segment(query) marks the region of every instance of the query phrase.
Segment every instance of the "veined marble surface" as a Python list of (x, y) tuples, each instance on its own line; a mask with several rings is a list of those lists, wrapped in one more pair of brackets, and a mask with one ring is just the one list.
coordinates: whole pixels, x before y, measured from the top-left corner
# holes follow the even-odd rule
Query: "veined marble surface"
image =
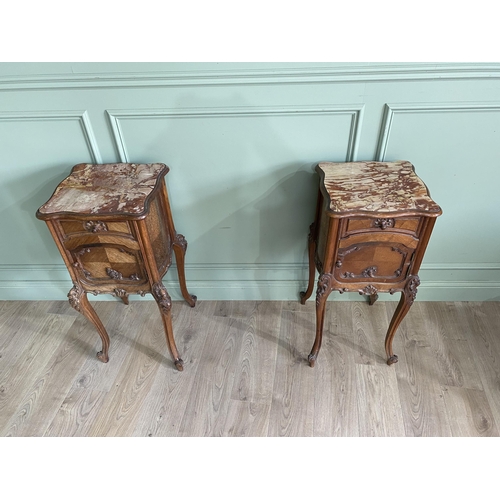
[(69, 176), (60, 183), (52, 196), (39, 210), (39, 214), (46, 215), (58, 213), (93, 214), (100, 215), (117, 213), (134, 214), (140, 214), (145, 211), (145, 201), (155, 187), (159, 179), (168, 172), (168, 167), (161, 163), (144, 164), (122, 163), (112, 163), (108, 164), (80, 164), (75, 166)]
[(429, 212), (436, 215), (441, 214), (441, 208), (430, 198), (425, 183), (415, 174), (413, 165), (407, 161), (385, 162), (365, 162), (340, 163), (332, 162), (322, 162), (318, 164), (317, 168), (318, 173), (324, 172), (324, 187), (330, 199), (330, 211), (337, 212), (365, 211), (370, 212), (405, 212), (412, 211)]

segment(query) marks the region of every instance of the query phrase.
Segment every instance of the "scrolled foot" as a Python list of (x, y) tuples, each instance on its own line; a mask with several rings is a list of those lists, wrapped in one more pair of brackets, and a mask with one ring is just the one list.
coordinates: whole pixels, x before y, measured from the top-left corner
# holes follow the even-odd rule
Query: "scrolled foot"
[(197, 300), (197, 296), (195, 295), (190, 295), (191, 299), (191, 301), (188, 301), (188, 303), (190, 306), (190, 307), (194, 308), (196, 304)]
[(303, 291), (299, 293), (300, 297), (300, 303), (303, 305), (305, 305), (307, 299), (306, 297), (306, 293), (307, 292)]
[(180, 358), (179, 358), (175, 360), (174, 363), (178, 371), (183, 371), (183, 360)]
[(391, 365), (398, 362), (398, 356), (396, 355), (391, 355), (387, 361), (387, 364), (390, 365)]
[(97, 354), (97, 357), (101, 362), (106, 363), (109, 361), (109, 357), (106, 353), (106, 355), (101, 351), (100, 350)]
[(311, 354), (308, 356), (308, 360), (310, 367), (314, 367), (315, 366), (315, 362), (317, 357), (316, 355)]

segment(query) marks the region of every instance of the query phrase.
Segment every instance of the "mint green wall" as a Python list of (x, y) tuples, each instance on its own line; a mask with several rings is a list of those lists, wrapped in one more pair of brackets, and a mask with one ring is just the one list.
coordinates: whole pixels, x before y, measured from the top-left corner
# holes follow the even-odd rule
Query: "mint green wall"
[[(188, 240), (186, 272), (190, 291), (202, 299), (253, 299), (296, 300), (307, 279), (306, 239), (316, 199), (317, 179), (312, 169), (317, 161), (383, 160), (410, 159), (445, 213), (437, 221), (421, 271), (420, 300), (500, 300), (500, 64), (287, 64), (105, 63), (0, 63), (0, 299), (64, 299), (72, 284), (45, 224), (33, 216), (76, 162), (165, 162), (172, 168), (166, 178), (176, 227)], [(164, 279), (174, 300), (180, 298), (173, 268)], [(360, 300), (356, 294), (332, 294), (333, 300)]]

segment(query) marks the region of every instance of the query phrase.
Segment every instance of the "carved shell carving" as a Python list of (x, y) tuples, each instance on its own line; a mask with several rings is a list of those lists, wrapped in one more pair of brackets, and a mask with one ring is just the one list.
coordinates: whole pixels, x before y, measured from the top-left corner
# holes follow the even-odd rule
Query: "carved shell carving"
[(359, 290), (359, 294), (362, 295), (372, 295), (377, 294), (378, 290), (377, 288), (372, 285), (369, 285), (364, 288), (365, 289)]
[(84, 228), (88, 231), (93, 233), (102, 232), (108, 231), (108, 228), (104, 221), (86, 221), (84, 224)]

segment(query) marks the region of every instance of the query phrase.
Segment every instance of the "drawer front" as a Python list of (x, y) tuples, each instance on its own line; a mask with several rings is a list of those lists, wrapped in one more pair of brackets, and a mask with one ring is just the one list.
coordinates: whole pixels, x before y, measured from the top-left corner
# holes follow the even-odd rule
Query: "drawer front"
[(147, 275), (140, 251), (123, 245), (94, 243), (95, 244), (83, 244), (71, 250), (70, 252), (73, 258), (73, 266), (79, 274), (82, 281), (91, 284), (142, 284), (148, 281)]
[(421, 218), (417, 217), (398, 217), (392, 218), (354, 218), (346, 219), (343, 226), (342, 236), (346, 236), (366, 232), (392, 232), (406, 234), (410, 234), (414, 236), (418, 236), (421, 223)]
[(128, 222), (124, 221), (109, 221), (89, 220), (85, 221), (77, 220), (60, 220), (60, 226), (63, 232), (65, 238), (77, 236), (81, 236), (87, 234), (106, 234), (111, 235), (118, 234), (124, 236), (131, 236), (131, 231)]
[(353, 244), (339, 249), (334, 267), (334, 275), (335, 279), (341, 282), (372, 282), (395, 283), (404, 280), (407, 276), (410, 264), (414, 253), (414, 249), (400, 243), (392, 242), (375, 242), (372, 241)]

